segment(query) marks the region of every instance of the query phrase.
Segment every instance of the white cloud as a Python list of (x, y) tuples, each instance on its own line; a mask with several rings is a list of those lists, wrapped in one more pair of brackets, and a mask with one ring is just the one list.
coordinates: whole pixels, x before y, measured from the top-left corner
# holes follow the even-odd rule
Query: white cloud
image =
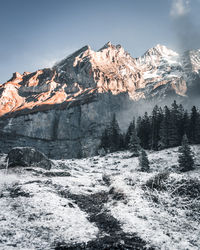
[(172, 0), (172, 4), (170, 12), (170, 15), (175, 18), (177, 17), (184, 16), (188, 13), (189, 13), (190, 8), (189, 7), (190, 1), (188, 0)]

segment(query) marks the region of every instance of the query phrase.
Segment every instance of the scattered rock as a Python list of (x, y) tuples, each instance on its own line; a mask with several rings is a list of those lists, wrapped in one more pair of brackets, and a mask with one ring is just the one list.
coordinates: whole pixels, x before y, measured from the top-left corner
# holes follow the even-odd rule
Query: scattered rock
[(125, 200), (126, 199), (126, 195), (121, 191), (117, 190), (113, 187), (109, 190), (109, 193), (111, 196), (113, 200), (117, 200), (117, 201), (121, 200)]
[(102, 179), (108, 187), (109, 186), (111, 185), (111, 181), (110, 176), (109, 176), (105, 174), (102, 176)]
[(44, 176), (51, 177), (65, 177), (70, 176), (72, 175), (68, 172), (62, 171), (58, 172), (47, 172), (43, 173)]
[(8, 167), (14, 167), (18, 166), (27, 167), (33, 166), (31, 167), (40, 167), (49, 170), (51, 169), (53, 162), (50, 160), (42, 153), (33, 148), (29, 147), (17, 147), (15, 148), (14, 148), (9, 152), (7, 157), (8, 161)]
[(31, 195), (23, 190), (22, 191), (21, 187), (17, 186), (16, 188), (15, 186), (13, 187), (8, 189), (8, 190), (10, 193), (10, 197), (12, 198), (16, 198), (21, 196), (22, 197), (31, 197)]

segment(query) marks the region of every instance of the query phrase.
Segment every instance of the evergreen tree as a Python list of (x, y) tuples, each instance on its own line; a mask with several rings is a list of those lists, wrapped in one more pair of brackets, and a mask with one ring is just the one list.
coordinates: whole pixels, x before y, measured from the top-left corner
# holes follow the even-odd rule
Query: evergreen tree
[(136, 133), (139, 138), (140, 135), (140, 130), (142, 119), (140, 115), (137, 119), (136, 126)]
[(158, 146), (160, 138), (160, 130), (161, 124), (163, 117), (163, 113), (161, 108), (157, 108), (159, 107), (156, 105), (153, 110), (152, 112), (151, 123), (151, 149), (156, 150), (158, 150)]
[(118, 123), (116, 119), (116, 115), (114, 114), (111, 122), (109, 131), (110, 141), (110, 148), (112, 152), (119, 150), (120, 144), (120, 129)]
[[(182, 139), (185, 133), (187, 136), (188, 139), (189, 137), (190, 132), (189, 130), (190, 120), (189, 115), (187, 110), (185, 111), (184, 112), (184, 113), (182, 121), (183, 130), (182, 133)], [(181, 146), (181, 141), (180, 144)]]
[(191, 143), (195, 144), (200, 143), (200, 116), (195, 106), (193, 106), (191, 112), (189, 128), (189, 139), (190, 143)]
[(179, 145), (178, 129), (179, 123), (179, 112), (178, 108), (179, 108), (176, 102), (177, 101), (174, 101), (171, 106), (172, 106), (171, 110), (170, 111), (169, 130), (169, 145), (167, 146), (172, 147), (174, 147)]
[(127, 150), (129, 145), (131, 135), (134, 130), (135, 130), (135, 120), (133, 117), (133, 120), (130, 124), (128, 128), (125, 136), (125, 140), (124, 145)]
[(134, 130), (131, 135), (130, 138), (129, 146), (129, 150), (133, 153), (132, 156), (134, 157), (138, 157), (139, 155), (140, 149), (141, 151), (140, 141), (136, 133), (136, 130)]
[(120, 150), (124, 150), (126, 148), (125, 143), (125, 134), (121, 134), (120, 132), (120, 134), (119, 138), (120, 136), (119, 141), (119, 148)]
[(138, 126), (137, 129), (137, 134), (140, 140), (140, 144), (142, 148), (146, 149), (150, 149), (151, 135), (151, 126), (149, 117), (147, 112), (145, 112), (145, 115), (141, 118), (138, 119), (137, 126)]
[(178, 157), (179, 167), (180, 171), (183, 172), (189, 171), (194, 169), (194, 163), (193, 154), (190, 147), (188, 143), (188, 139), (186, 135), (183, 136), (182, 144), (179, 148), (179, 159)]
[(183, 137), (186, 132), (187, 125), (185, 124), (188, 124), (187, 116), (185, 116), (185, 112), (183, 106), (180, 104), (178, 107), (177, 119), (177, 123), (178, 139), (178, 145), (181, 145), (181, 142)]
[(189, 134), (190, 138), (190, 142), (194, 144), (199, 144), (200, 142), (200, 115), (195, 106), (193, 106), (192, 109), (189, 128), (190, 133)]
[(103, 133), (101, 137), (101, 139), (100, 148), (104, 148), (106, 150), (110, 148), (110, 138), (109, 137), (107, 128), (106, 128)]
[(122, 149), (123, 149), (124, 145), (124, 140), (123, 136), (120, 132), (120, 129), (117, 121), (116, 118), (115, 114), (114, 114), (112, 119), (109, 125), (104, 131), (101, 138), (100, 148), (104, 148), (105, 150), (109, 150), (108, 149), (112, 152)]
[(196, 144), (200, 144), (200, 114), (198, 111), (197, 120), (195, 131), (196, 132), (195, 141)]
[(179, 145), (178, 140), (178, 129), (175, 121), (177, 120), (173, 120), (175, 117), (171, 115), (170, 118), (169, 124), (168, 137), (169, 135), (168, 140), (168, 146), (166, 147), (175, 147)]
[(184, 111), (184, 109), (182, 105), (177, 105), (176, 101), (175, 100), (172, 104), (172, 107), (168, 115), (169, 122), (168, 123), (168, 143), (167, 147), (174, 147), (180, 145), (184, 134), (186, 133), (188, 135), (189, 128), (188, 127), (189, 124), (188, 123), (189, 121), (187, 111)]
[(169, 146), (169, 137), (170, 121), (170, 111), (168, 107), (166, 105), (164, 108), (164, 114), (163, 119), (161, 124), (160, 135), (159, 149), (168, 148)]
[(145, 150), (142, 149), (140, 153), (139, 160), (139, 164), (140, 170), (144, 172), (148, 172), (150, 168), (149, 163), (148, 157)]
[(176, 101), (175, 100), (172, 104), (171, 109), (169, 109), (166, 105), (164, 108), (164, 115), (161, 126), (160, 133), (160, 149), (165, 148), (174, 147), (180, 145), (181, 143), (182, 138), (185, 132), (185, 129), (183, 121), (184, 121), (184, 110), (182, 106), (183, 105), (177, 105)]

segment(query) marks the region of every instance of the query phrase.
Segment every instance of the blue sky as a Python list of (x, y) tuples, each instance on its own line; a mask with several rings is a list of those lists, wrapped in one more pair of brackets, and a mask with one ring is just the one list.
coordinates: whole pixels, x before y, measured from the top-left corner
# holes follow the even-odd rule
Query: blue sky
[(6, 0), (0, 0), (0, 83), (2, 83), (10, 78), (13, 72), (17, 71), (21, 73), (25, 71), (33, 71), (45, 67), (52, 66), (54, 62), (65, 57), (72, 52), (81, 47), (87, 44), (96, 50), (103, 46), (108, 40), (115, 44), (120, 44), (134, 57), (140, 56), (149, 48), (154, 46), (159, 43), (167, 46), (173, 49), (179, 49), (180, 42), (178, 38), (179, 35), (174, 21), (177, 17), (182, 17), (189, 16), (190, 20), (196, 27), (200, 27), (200, 18), (199, 14), (200, 6), (200, 0), (100, 0)]

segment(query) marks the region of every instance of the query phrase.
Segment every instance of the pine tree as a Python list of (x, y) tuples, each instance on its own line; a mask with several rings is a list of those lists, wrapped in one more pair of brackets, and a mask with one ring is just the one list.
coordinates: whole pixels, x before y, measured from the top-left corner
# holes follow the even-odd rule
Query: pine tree
[(140, 115), (137, 119), (136, 126), (136, 133), (139, 138), (140, 135), (140, 131), (142, 119)]
[(120, 134), (119, 138), (120, 136), (119, 141), (119, 148), (120, 150), (124, 150), (126, 148), (125, 143), (125, 134)]
[(134, 130), (131, 135), (130, 138), (129, 146), (129, 150), (133, 153), (132, 156), (134, 157), (138, 157), (139, 155), (140, 149), (141, 151), (140, 141), (136, 133), (136, 130)]
[(191, 115), (190, 126), (189, 126), (191, 138), (191, 143), (198, 144), (200, 143), (200, 114), (196, 108), (197, 107), (193, 106)]
[(110, 146), (110, 140), (108, 134), (107, 128), (106, 128), (103, 133), (101, 137), (101, 139), (100, 148), (104, 148), (104, 150), (107, 150)]
[(166, 105), (164, 108), (164, 116), (162, 120), (160, 132), (160, 148), (166, 148), (173, 147), (177, 146), (181, 144), (182, 137), (184, 133), (184, 128), (183, 121), (184, 111), (182, 105), (177, 105), (176, 101), (175, 100), (172, 104), (172, 106), (170, 110)]
[(110, 139), (110, 148), (111, 152), (113, 152), (119, 150), (121, 141), (120, 130), (118, 123), (116, 119), (116, 115), (114, 113), (112, 120), (108, 129), (108, 135)]
[(200, 135), (198, 134), (200, 134), (199, 129), (200, 131), (200, 116), (195, 106), (193, 106), (191, 112), (189, 128), (189, 139), (190, 143), (196, 144), (199, 143), (200, 139)]
[(148, 172), (150, 168), (149, 163), (148, 157), (145, 150), (142, 149), (140, 153), (139, 160), (139, 164), (140, 170), (144, 172)]
[(188, 143), (188, 139), (186, 135), (183, 136), (182, 144), (179, 148), (179, 159), (178, 157), (179, 167), (180, 171), (183, 172), (189, 171), (194, 169), (194, 163), (193, 154), (190, 147)]
[(124, 144), (126, 145), (124, 145), (127, 150), (129, 145), (131, 135), (132, 133), (135, 129), (135, 120), (133, 117), (133, 120), (130, 124), (127, 130), (125, 137), (125, 140)]
[(153, 110), (152, 112), (151, 123), (151, 149), (156, 150), (158, 150), (158, 146), (160, 138), (160, 130), (161, 124), (163, 117), (163, 113), (161, 108), (157, 108), (159, 107), (156, 105)]
[(166, 105), (164, 108), (164, 114), (163, 119), (161, 124), (160, 135), (159, 149), (168, 148), (169, 146), (169, 137), (170, 121), (170, 111), (168, 107)]
[(142, 120), (139, 116), (137, 123), (137, 134), (140, 140), (140, 144), (142, 148), (146, 149), (150, 149), (151, 135), (151, 126), (149, 117), (146, 111), (145, 114), (142, 118)]
[[(188, 111), (186, 111), (188, 110), (184, 111), (184, 113), (182, 121), (183, 130), (182, 133), (182, 137), (183, 139), (184, 134), (188, 135), (187, 136), (188, 139), (189, 137), (189, 133), (190, 135), (189, 129), (190, 121)], [(181, 141), (183, 140), (181, 138)], [(181, 146), (181, 142), (180, 143)]]
[(177, 101), (174, 101), (171, 106), (172, 106), (171, 110), (170, 111), (169, 130), (169, 145), (167, 146), (171, 147), (174, 147), (179, 145), (178, 128), (179, 112), (178, 108), (179, 108), (176, 102)]
[(177, 120), (177, 124), (178, 140), (178, 145), (181, 145), (181, 142), (183, 137), (186, 132), (187, 122), (188, 124), (187, 117), (186, 115), (185, 117), (185, 112), (183, 106), (180, 104), (178, 107)]
[(109, 150), (112, 152), (119, 150), (124, 148), (124, 140), (123, 136), (120, 132), (120, 129), (117, 121), (116, 118), (115, 114), (114, 114), (112, 119), (109, 125), (110, 126), (107, 126), (102, 135), (101, 139), (100, 148), (104, 148), (105, 150)]
[(196, 144), (200, 144), (200, 116), (199, 112), (197, 116), (196, 131), (196, 135), (195, 142)]

